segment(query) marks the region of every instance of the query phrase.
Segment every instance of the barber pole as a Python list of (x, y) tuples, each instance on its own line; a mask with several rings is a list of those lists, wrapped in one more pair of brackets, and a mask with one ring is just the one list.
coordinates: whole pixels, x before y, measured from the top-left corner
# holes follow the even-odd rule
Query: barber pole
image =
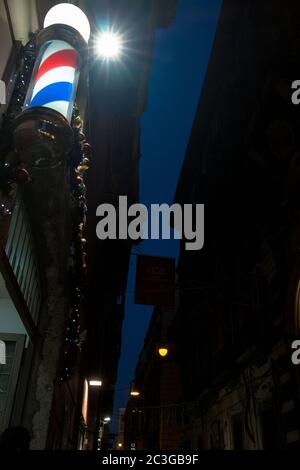
[(56, 168), (66, 157), (73, 144), (73, 132), (70, 126), (81, 68), (85, 65), (88, 55), (88, 42), (90, 34), (90, 26), (87, 18), (83, 11), (73, 4), (63, 3), (54, 6), (47, 14), (44, 21), (44, 28), (39, 33), (36, 40), (38, 52), (30, 84), (25, 101), (23, 112), (14, 120), (14, 142), (15, 148), (25, 166), (29, 168)]
[(33, 82), (32, 91), (27, 98), (27, 102), (25, 107), (29, 108), (36, 107), (46, 107), (54, 110), (60, 113), (70, 122), (76, 91), (79, 73), (79, 53), (70, 45), (67, 42), (59, 40), (48, 41), (43, 49), (41, 56), (41, 60), (36, 75)]

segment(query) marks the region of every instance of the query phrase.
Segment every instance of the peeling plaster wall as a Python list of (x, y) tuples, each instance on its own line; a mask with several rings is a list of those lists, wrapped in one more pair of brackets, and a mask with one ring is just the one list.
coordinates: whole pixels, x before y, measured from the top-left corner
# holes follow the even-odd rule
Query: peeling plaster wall
[(54, 389), (54, 382), (57, 378), (60, 353), (69, 311), (69, 304), (67, 283), (68, 279), (67, 273), (69, 250), (69, 233), (71, 226), (69, 219), (69, 191), (68, 172), (63, 168), (47, 171), (47, 175), (42, 172), (33, 176), (33, 182), (26, 190), (25, 199), (31, 221), (38, 254), (44, 295), (44, 299), (38, 327), (39, 332), (33, 364), (30, 384), (26, 400), (23, 423), (27, 426), (32, 434), (31, 449), (36, 450), (43, 450), (46, 446)]

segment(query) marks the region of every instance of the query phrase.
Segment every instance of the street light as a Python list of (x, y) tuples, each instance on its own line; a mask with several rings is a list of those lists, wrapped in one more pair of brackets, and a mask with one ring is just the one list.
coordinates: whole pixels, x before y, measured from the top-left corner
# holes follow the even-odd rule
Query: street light
[(160, 347), (158, 350), (158, 352), (161, 357), (165, 357), (167, 356), (169, 351), (168, 352), (168, 348), (164, 347)]
[(89, 383), (90, 386), (97, 387), (101, 387), (102, 385), (102, 381), (98, 380), (90, 380)]
[(103, 419), (104, 423), (108, 423), (112, 420), (111, 419), (110, 417), (106, 417)]
[(136, 397), (140, 396), (140, 392), (135, 388), (134, 381), (131, 381), (130, 384), (130, 396), (132, 397)]
[(121, 53), (122, 47), (122, 41), (120, 36), (112, 31), (104, 31), (98, 34), (96, 41), (96, 47), (97, 55), (106, 59), (117, 59)]

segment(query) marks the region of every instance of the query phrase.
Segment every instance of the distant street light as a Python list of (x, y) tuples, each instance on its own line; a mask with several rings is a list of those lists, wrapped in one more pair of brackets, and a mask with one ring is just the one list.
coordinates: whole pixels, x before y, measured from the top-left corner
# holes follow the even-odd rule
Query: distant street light
[(110, 417), (106, 417), (103, 419), (104, 423), (107, 423), (111, 421), (111, 418)]
[(119, 35), (111, 31), (102, 31), (96, 40), (96, 49), (98, 56), (108, 59), (117, 59), (121, 53), (122, 47), (122, 43), (121, 39)]
[(90, 380), (89, 383), (90, 386), (95, 387), (101, 387), (102, 385), (102, 381), (98, 380)]
[(168, 352), (168, 348), (164, 347), (160, 347), (158, 350), (158, 352), (161, 357), (165, 357), (167, 356), (169, 351)]
[(134, 382), (135, 381), (131, 381), (130, 384), (130, 393), (129, 393), (131, 397), (136, 397), (140, 396), (140, 392), (136, 389)]

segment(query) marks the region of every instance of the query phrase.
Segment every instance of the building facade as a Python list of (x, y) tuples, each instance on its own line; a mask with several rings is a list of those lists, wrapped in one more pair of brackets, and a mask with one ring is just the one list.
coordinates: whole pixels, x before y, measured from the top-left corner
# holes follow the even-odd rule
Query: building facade
[[(184, 437), (183, 418), (189, 411), (185, 404), (181, 402), (182, 390), (181, 372), (178, 362), (177, 350), (173, 339), (172, 326), (174, 318), (174, 308), (155, 307), (136, 369), (134, 378), (131, 388), (137, 395), (130, 396), (125, 415), (124, 443), (125, 449), (148, 450), (156, 451), (160, 449), (169, 450), (184, 448)], [(168, 353), (162, 357), (159, 352), (162, 348)]]
[[(300, 72), (296, 55), (300, 10), (296, 2), (240, 2), (224, 0), (208, 69), (176, 197), (179, 202), (205, 203), (205, 246), (201, 252), (192, 255), (182, 249), (178, 270), (181, 293), (181, 301), (177, 316), (178, 340), (183, 368), (186, 399), (195, 400), (201, 404), (198, 425), (196, 416), (189, 430), (191, 447), (227, 449), (299, 448), (299, 372), (291, 360), (291, 338), (299, 334), (298, 290), (299, 286), (299, 261), (298, 257), (299, 233), (298, 192), (299, 176), (298, 110), (291, 102), (291, 83)], [(191, 346), (187, 354), (187, 341)]]
[[(81, 210), (79, 198), (83, 193), (85, 183), (77, 171), (83, 153), (82, 148), (83, 140), (79, 143), (77, 131), (84, 131), (84, 123), (79, 117), (79, 112), (84, 113), (86, 105), (85, 92), (81, 91), (81, 110), (75, 111), (71, 123), (75, 143), (71, 153), (64, 155), (61, 161), (48, 165), (41, 154), (26, 162), (16, 148), (13, 135), (15, 119), (21, 113), (29, 86), (37, 54), (36, 33), (42, 28), (45, 15), (55, 2), (30, 0), (25, 2), (1, 1), (1, 77), (6, 86), (6, 101), (1, 107), (1, 310), (0, 326), (1, 339), (6, 345), (5, 364), (1, 364), (1, 416), (0, 431), (13, 426), (24, 426), (31, 432), (31, 449), (76, 449), (80, 417), (81, 388), (80, 365), (80, 318), (83, 314), (82, 305), (84, 278), (82, 257), (83, 253), (77, 219), (83, 220), (85, 207)], [(76, 331), (69, 332), (72, 322), (76, 325)], [(76, 152), (76, 145), (80, 145), (79, 158)]]
[[(300, 10), (297, 2), (224, 0), (222, 6), (211, 56), (174, 202), (205, 204), (205, 242), (202, 251), (185, 251), (183, 240), (178, 267), (179, 303), (171, 326), (172, 340), (176, 347), (175, 361), (181, 374), (177, 387), (179, 406), (185, 406), (191, 411), (178, 415), (173, 424), (173, 435), (182, 433), (181, 439), (172, 449), (299, 449), (300, 434), (299, 395), (299, 369), (291, 361), (291, 340), (299, 334), (299, 200), (299, 108), (292, 103), (292, 82), (298, 79), (300, 71), (298, 58)], [(162, 399), (157, 395), (162, 383), (160, 379), (155, 388), (157, 409), (163, 409)], [(160, 429), (158, 425), (155, 436), (158, 444)]]

